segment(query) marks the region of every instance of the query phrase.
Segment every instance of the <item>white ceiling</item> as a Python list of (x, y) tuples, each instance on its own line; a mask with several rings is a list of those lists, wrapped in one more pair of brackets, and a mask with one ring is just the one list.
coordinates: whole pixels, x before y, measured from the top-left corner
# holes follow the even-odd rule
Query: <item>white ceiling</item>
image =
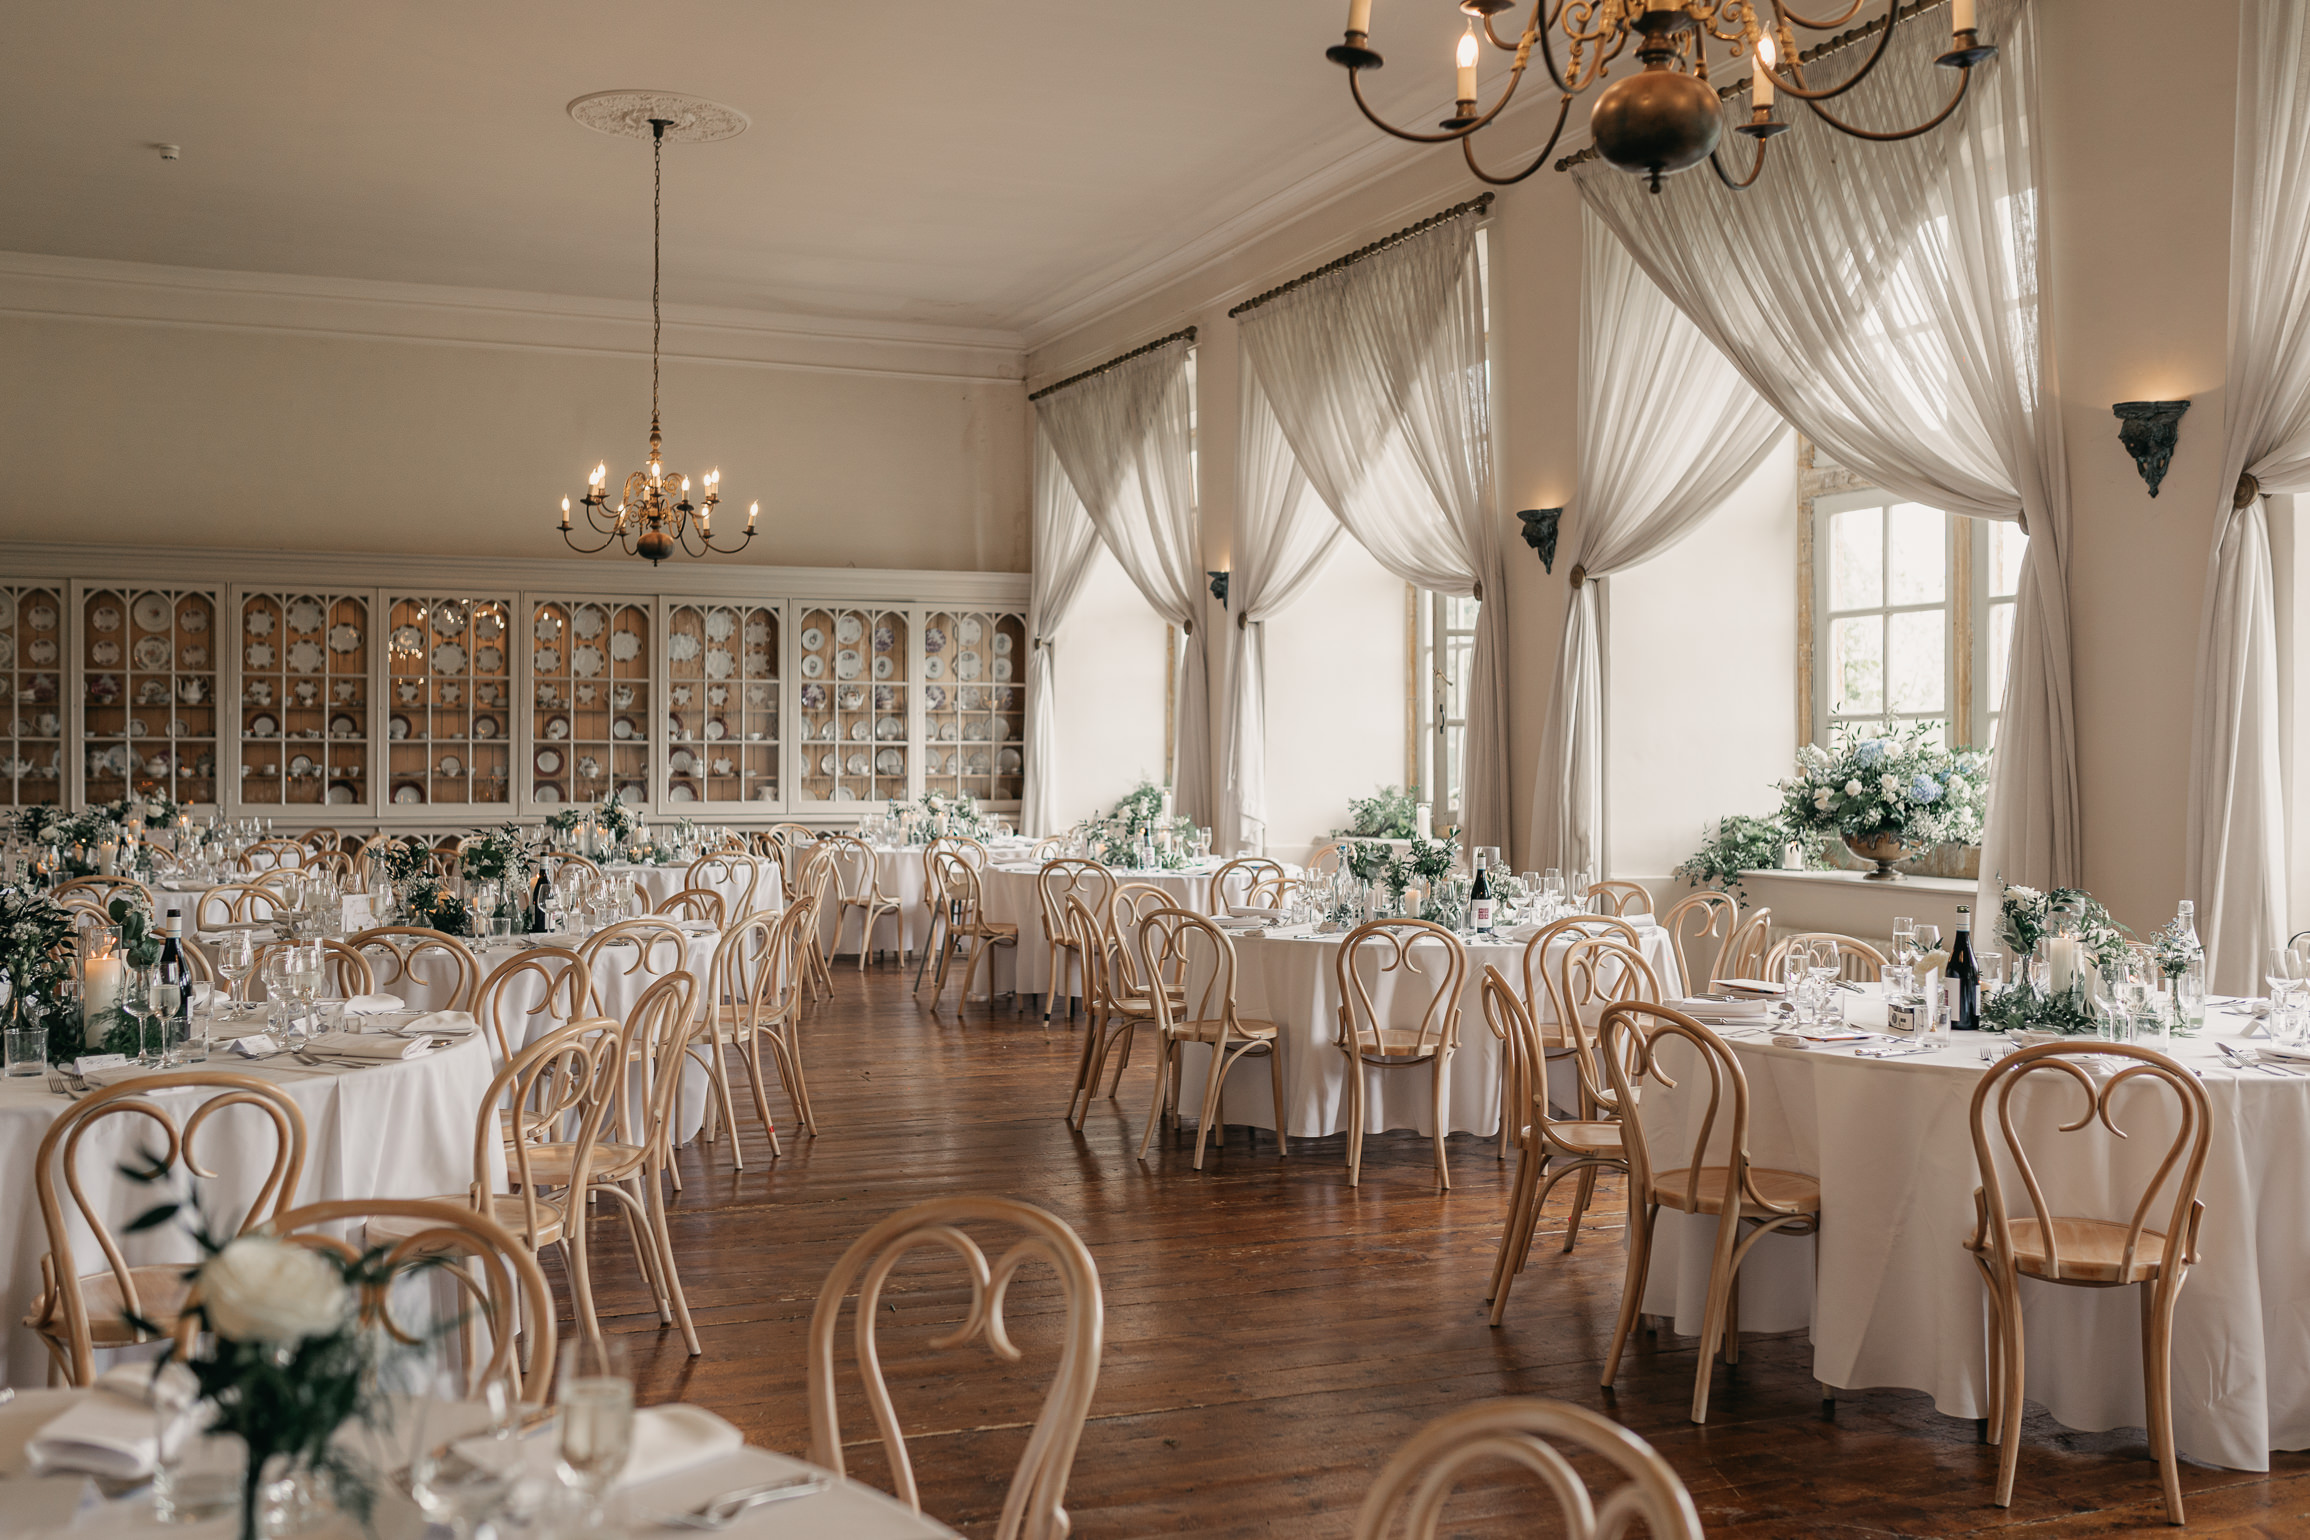
[[(739, 106), (753, 126), (734, 141), (667, 150), (667, 302), (970, 328), (1031, 337), (1151, 265), (1255, 210), (1265, 215), (1399, 155), (1353, 111), (1343, 73), (1320, 57), (1345, 18), (1342, 0), (996, 0), (839, 5), (829, 0), (380, 0), (316, 4), (309, 0), (0, 0), (0, 251), (626, 299), (648, 294), (649, 147), (582, 129), (563, 110), (580, 93), (631, 85), (695, 93)], [(1449, 91), (1449, 50), (1462, 22), (1450, 0), (1380, 0), (1375, 35), (1396, 62), (1373, 79), (1376, 101), (1400, 120), (1435, 117)], [(184, 147), (172, 165), (147, 146), (164, 140)]]

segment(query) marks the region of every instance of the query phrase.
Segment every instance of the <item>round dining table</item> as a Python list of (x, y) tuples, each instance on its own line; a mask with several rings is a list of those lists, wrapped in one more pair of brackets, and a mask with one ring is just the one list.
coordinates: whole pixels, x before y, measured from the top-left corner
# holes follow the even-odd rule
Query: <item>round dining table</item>
[[(1052, 990), (1050, 947), (1043, 921), (1038, 882), (1042, 868), (1040, 863), (991, 864), (980, 879), (986, 919), (1018, 926), (1017, 947), (997, 946), (991, 969), (994, 994), (1012, 993), (1022, 997), (1044, 995)], [(1208, 913), (1211, 876), (1225, 863), (1212, 858), (1181, 869), (1108, 868), (1117, 884), (1149, 884), (1167, 891), (1180, 906)], [(1069, 994), (1080, 986), (1077, 980), (1064, 981)]]
[[(1346, 1132), (1349, 1112), (1348, 1061), (1339, 1044), (1339, 956), (1345, 933), (1320, 934), (1307, 925), (1254, 932), (1234, 938), (1238, 1018), (1274, 1023), (1281, 1060), (1287, 1136), (1318, 1137)], [(1491, 1136), (1498, 1130), (1504, 1053), (1482, 1014), (1480, 990), (1485, 967), (1496, 967), (1521, 989), (1524, 942), (1463, 938), (1467, 969), (1459, 1000), (1457, 1043), (1446, 1078), (1445, 1132)], [(1429, 1071), (1365, 1066), (1365, 1133), (1407, 1129), (1428, 1137), (1436, 1132)], [(1273, 1129), (1275, 1118), (1269, 1072), (1257, 1057), (1239, 1060), (1222, 1089), (1221, 1123)], [(1377, 974), (1367, 965), (1373, 1004), (1391, 1026), (1409, 1026), (1429, 997), (1401, 984), (1401, 973)], [(1682, 983), (1667, 932), (1649, 923), (1637, 923), (1640, 950), (1666, 993), (1681, 993)], [(1210, 1048), (1188, 1043), (1182, 1051), (1181, 1109), (1192, 1121), (1209, 1067)], [(1543, 1025), (1555, 1020), (1545, 998), (1535, 1003), (1535, 1016)], [(1202, 979), (1186, 980), (1187, 999), (1199, 999)], [(1551, 955), (1557, 957), (1568, 940), (1559, 940)]]
[[(366, 1197), (428, 1197), (466, 1191), (474, 1177), (474, 1125), (495, 1069), (483, 1032), (419, 1058), (352, 1067), (334, 1061), (311, 1067), (293, 1058), (244, 1059), (220, 1048), (207, 1063), (187, 1068), (224, 1071), (280, 1083), (298, 1105), (306, 1123), (307, 1155), (295, 1203)], [(50, 1356), (34, 1334), (19, 1325), (41, 1292), (41, 1260), (49, 1248), (33, 1184), (39, 1143), (71, 1101), (38, 1076), (0, 1079), (0, 1172), (17, 1197), (14, 1219), (0, 1221), (0, 1309), (8, 1330), (3, 1379), (17, 1388), (45, 1384)], [(162, 1191), (128, 1181), (118, 1169), (153, 1137), (153, 1125), (134, 1114), (104, 1118), (81, 1146), (78, 1165), (91, 1203), (133, 1265), (196, 1259), (191, 1237), (176, 1225), (123, 1236), (124, 1225), (159, 1201)], [(232, 1108), (213, 1118), (202, 1130), (197, 1155), (216, 1180), (203, 1184), (203, 1199), (218, 1216), (237, 1216), (262, 1186), (275, 1158), (272, 1125), (250, 1109)], [(104, 1269), (103, 1255), (67, 1194), (59, 1193), (70, 1219), (75, 1265), (84, 1276)], [(203, 1087), (154, 1092), (181, 1127), (194, 1108), (219, 1092)], [(119, 1085), (130, 1073), (113, 1070), (104, 1078)]]
[[(899, 846), (875, 845), (876, 887), (883, 898), (898, 902), (897, 917), (884, 916), (876, 922), (870, 944), (873, 950), (897, 950), (910, 957), (927, 943), (931, 916), (925, 904), (925, 845)], [(856, 954), (863, 946), (858, 910), (844, 916), (840, 905), (831, 902), (818, 918), (822, 945), (830, 958), (840, 953)], [(1024, 862), (1033, 848), (1033, 841), (995, 840), (987, 843), (990, 860)]]
[[(1962, 1241), (1973, 1233), (1980, 1175), (1971, 1136), (1970, 1098), (2004, 1041), (1993, 1034), (1952, 1033), (1931, 1053), (1891, 1059), (1856, 1058), (1856, 1045), (1778, 1048), (1757, 1028), (1721, 1030), (1750, 1088), (1750, 1157), (1757, 1164), (1818, 1175), (1823, 1209), (1819, 1236), (1764, 1238), (1741, 1268), (1740, 1327), (1753, 1332), (1810, 1331), (1814, 1377), (1835, 1388), (1899, 1387), (1925, 1392), (1944, 1415), (1979, 1419), (1988, 1407), (1986, 1289)], [(2217, 1044), (2255, 1054), (2249, 1015), (2210, 1010), (2203, 1035), (2157, 1044), (2199, 1077), (2211, 1105), (2211, 1146), (2198, 1199), (2205, 1205), (2198, 1262), (2180, 1293), (2171, 1356), (2175, 1444), (2183, 1456), (2239, 1470), (2267, 1470), (2270, 1451), (2310, 1448), (2310, 1313), (2303, 1308), (2310, 1260), (2310, 1065), (2239, 1066)], [(2090, 1289), (2023, 1280), (2028, 1396), (2068, 1427), (2088, 1431), (2145, 1425), (2137, 1289)], [(2016, 1096), (2016, 1117), (2051, 1207), (2064, 1214), (2124, 1213), (2171, 1141), (2170, 1107), (2137, 1083), (2114, 1109), (2126, 1140), (2099, 1126), (2059, 1134), (2082, 1104), (2076, 1084), (2041, 1071)], [(1642, 1307), (1692, 1336), (1700, 1332), (1716, 1219), (1663, 1210)], [(1676, 1043), (1662, 1057), (1679, 1088), (1645, 1088), (1644, 1135), (1657, 1163), (1684, 1165), (1699, 1122), (1702, 1076), (1676, 1074), (1691, 1050)], [(2009, 1168), (2003, 1181), (2010, 1213), (2028, 1216), (2028, 1199)]]

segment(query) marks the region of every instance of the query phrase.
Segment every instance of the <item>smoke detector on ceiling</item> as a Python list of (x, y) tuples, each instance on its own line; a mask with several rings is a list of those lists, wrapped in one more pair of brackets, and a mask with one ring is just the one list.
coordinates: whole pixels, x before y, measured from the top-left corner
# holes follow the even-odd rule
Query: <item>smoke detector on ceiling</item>
[(175, 144), (159, 143), (151, 146), (157, 151), (161, 160), (165, 162), (174, 162), (180, 159), (181, 153), (181, 147)]
[(669, 143), (704, 143), (736, 137), (750, 125), (750, 118), (736, 107), (687, 94), (653, 90), (625, 89), (596, 92), (576, 98), (567, 105), (568, 114), (579, 124), (606, 134), (650, 140), (653, 118), (669, 122), (663, 137)]

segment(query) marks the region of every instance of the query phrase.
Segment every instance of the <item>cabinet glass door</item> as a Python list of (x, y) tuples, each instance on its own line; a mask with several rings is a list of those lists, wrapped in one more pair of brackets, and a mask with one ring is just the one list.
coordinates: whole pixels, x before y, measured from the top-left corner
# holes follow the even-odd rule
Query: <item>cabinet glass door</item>
[(514, 722), (509, 650), (518, 639), (509, 633), (514, 606), (508, 597), (439, 595), (391, 596), (388, 608), (386, 734), (389, 798), (401, 808), (436, 805), (505, 807), (511, 802), (510, 741)]
[(368, 749), (370, 714), (371, 605), (368, 596), (310, 592), (242, 592), (237, 599), (241, 676), (239, 801), (247, 807), (368, 805)]
[(825, 803), (879, 802), (909, 797), (908, 672), (911, 624), (905, 610), (833, 605), (802, 606), (798, 621), (796, 664), (799, 675), (799, 790), (802, 801)]
[(64, 804), (65, 622), (64, 585), (0, 587), (0, 681), (9, 689), (8, 704), (0, 712), (6, 728), (0, 732), (0, 805)]
[(529, 597), (525, 643), (533, 695), (528, 798), (532, 806), (596, 801), (615, 788), (626, 803), (649, 804), (652, 606), (647, 602), (620, 602), (599, 598)]
[(926, 613), (923, 625), (924, 784), (927, 791), (967, 794), (984, 804), (1015, 804), (1023, 797), (1026, 632), (1024, 615), (1010, 612), (935, 610)]
[(85, 589), (81, 596), (85, 801), (90, 804), (116, 801), (132, 794), (166, 796), (182, 802), (212, 805), (216, 800), (218, 647), (233, 645), (218, 629), (218, 598), (213, 591), (121, 586)]
[(779, 704), (780, 612), (775, 606), (683, 599), (670, 604), (667, 617), (669, 803), (774, 804), (779, 802)]

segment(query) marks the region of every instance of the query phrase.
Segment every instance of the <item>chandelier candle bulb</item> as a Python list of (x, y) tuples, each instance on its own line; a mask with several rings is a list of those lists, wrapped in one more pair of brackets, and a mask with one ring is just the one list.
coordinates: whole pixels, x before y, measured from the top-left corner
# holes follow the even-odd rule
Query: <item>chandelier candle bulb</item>
[(1760, 37), (1752, 64), (1752, 107), (1769, 108), (1775, 100), (1772, 70), (1775, 54), (1773, 39), (1769, 35)]
[(1953, 36), (1976, 30), (1975, 0), (1951, 0), (1952, 28)]
[(1477, 66), (1479, 55), (1479, 43), (1471, 25), (1458, 43), (1456, 51), (1458, 101), (1472, 105), (1477, 100)]
[(1351, 0), (1346, 30), (1350, 34), (1368, 34), (1373, 0)]

